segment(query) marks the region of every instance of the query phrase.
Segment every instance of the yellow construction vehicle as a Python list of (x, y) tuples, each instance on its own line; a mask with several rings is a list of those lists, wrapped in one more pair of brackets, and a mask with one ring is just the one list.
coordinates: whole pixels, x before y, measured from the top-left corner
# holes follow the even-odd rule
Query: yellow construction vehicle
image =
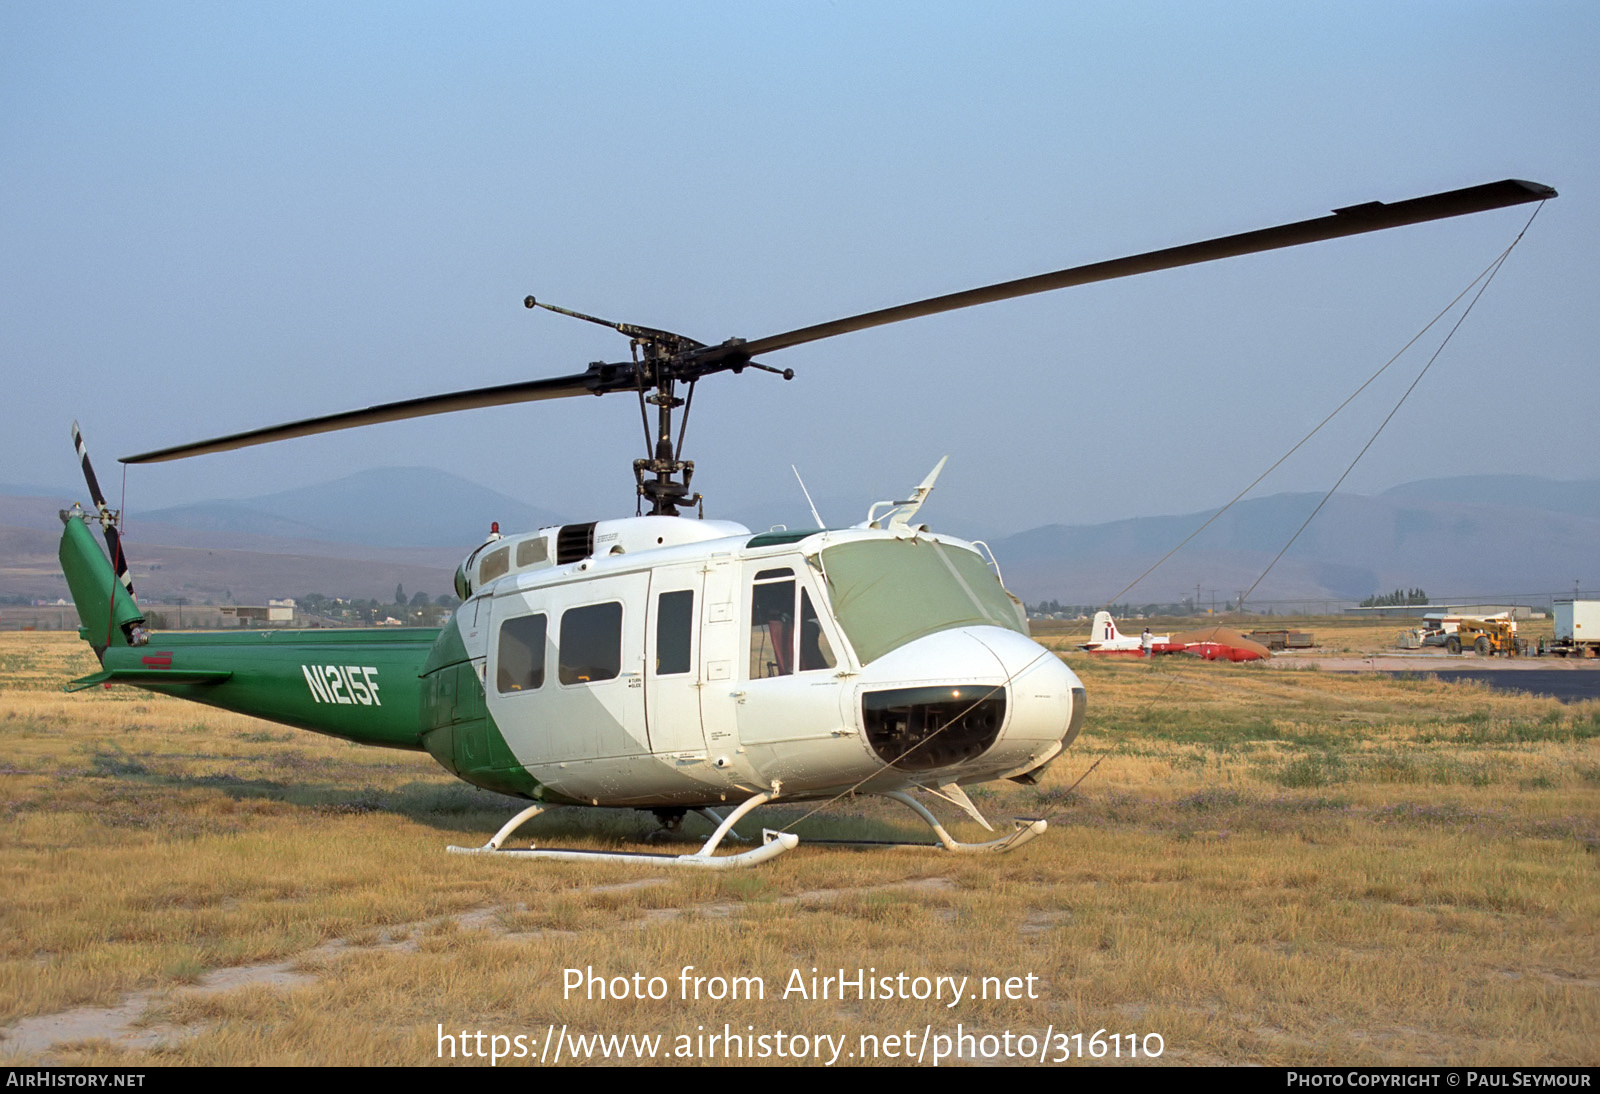
[(1499, 655), (1516, 656), (1526, 653), (1526, 641), (1517, 637), (1515, 623), (1507, 619), (1463, 619), (1455, 633), (1448, 636), (1445, 643), (1448, 653), (1459, 654), (1468, 646), (1481, 656)]

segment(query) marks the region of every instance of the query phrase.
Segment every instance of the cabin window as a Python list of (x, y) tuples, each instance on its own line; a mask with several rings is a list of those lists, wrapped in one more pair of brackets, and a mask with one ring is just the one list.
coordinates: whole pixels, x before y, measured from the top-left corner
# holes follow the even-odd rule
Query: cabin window
[(480, 566), (478, 583), (480, 587), (509, 572), (510, 566), (510, 546), (495, 550), (486, 556)]
[(569, 685), (599, 682), (616, 678), (621, 672), (621, 646), (622, 606), (619, 601), (570, 609), (563, 613), (560, 626), (559, 679), (561, 684)]
[(808, 591), (799, 587), (790, 568), (759, 571), (753, 584), (751, 625), (749, 640), (749, 679), (758, 679), (789, 675), (797, 671), (832, 668), (836, 661)]
[(507, 620), (500, 628), (496, 677), (498, 691), (502, 694), (539, 689), (543, 684), (547, 625), (547, 619), (544, 613)]
[(691, 589), (661, 593), (658, 597), (656, 643), (656, 673), (661, 676), (688, 673), (692, 667), (692, 646), (694, 593)]
[(546, 562), (548, 558), (548, 549), (547, 540), (542, 536), (518, 542), (516, 550), (516, 564), (518, 569)]

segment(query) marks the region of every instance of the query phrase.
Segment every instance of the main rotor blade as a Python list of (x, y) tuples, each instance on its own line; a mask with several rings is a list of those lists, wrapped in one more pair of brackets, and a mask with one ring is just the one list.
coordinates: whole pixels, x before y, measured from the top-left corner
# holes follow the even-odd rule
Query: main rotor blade
[(161, 462), (229, 450), (286, 439), (461, 410), (598, 393), (607, 389), (594, 369), (583, 374), (507, 384), (405, 400), (248, 431), (213, 439), (165, 448), (120, 459), (125, 464)]
[(1557, 191), (1541, 184), (1519, 180), (1506, 180), (1389, 204), (1376, 201), (1340, 209), (1327, 216), (1086, 265), (930, 298), (819, 324), (747, 342), (722, 344), (692, 357), (697, 364), (739, 357), (750, 357), (856, 331), (968, 307), (1068, 287), (1462, 215), (1554, 198)]
[[(691, 349), (675, 356), (666, 373), (671, 378), (692, 380), (712, 372), (744, 368), (757, 355), (877, 326), (1051, 290), (1510, 206), (1555, 197), (1557, 191), (1537, 183), (1507, 180), (1391, 204), (1372, 202), (1340, 209), (1324, 217), (1096, 263), (931, 298), (815, 325), (749, 342), (733, 339), (718, 346)], [(595, 365), (582, 374), (494, 386), (395, 402), (240, 433), (122, 458), (123, 463), (161, 462), (320, 433), (468, 409), (632, 389), (638, 385), (635, 365)]]

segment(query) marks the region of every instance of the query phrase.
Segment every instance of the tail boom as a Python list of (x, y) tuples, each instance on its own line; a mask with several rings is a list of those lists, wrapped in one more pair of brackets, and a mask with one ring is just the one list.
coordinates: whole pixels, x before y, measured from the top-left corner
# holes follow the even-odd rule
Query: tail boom
[(365, 744), (423, 751), (420, 672), (439, 632), (431, 627), (351, 630), (204, 632), (158, 634), (146, 648), (119, 646), (105, 650), (102, 672), (72, 682), (69, 691), (98, 684), (125, 684)]

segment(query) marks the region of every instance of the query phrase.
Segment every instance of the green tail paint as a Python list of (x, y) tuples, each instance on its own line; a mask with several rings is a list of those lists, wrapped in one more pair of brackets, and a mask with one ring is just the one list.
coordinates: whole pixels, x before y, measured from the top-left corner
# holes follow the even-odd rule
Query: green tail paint
[(103, 659), (105, 650), (112, 645), (129, 646), (131, 629), (146, 622), (136, 603), (117, 579), (109, 562), (82, 519), (74, 512), (63, 512), (62, 517), (65, 526), (59, 549), (58, 556), (82, 624), (80, 633)]
[(445, 769), (476, 785), (522, 797), (539, 796), (539, 785), (514, 758), (485, 706), (482, 685), (454, 622), (443, 628), (391, 628), (152, 633), (144, 644), (132, 644), (133, 628), (146, 622), (82, 519), (65, 514), (59, 557), (82, 622), (80, 633), (101, 659), (102, 671), (67, 684), (69, 692), (103, 684), (125, 684), (365, 744), (430, 752)]
[(145, 644), (131, 645), (132, 629), (145, 623), (141, 612), (122, 585), (82, 519), (67, 514), (58, 557), (83, 624), (80, 633), (101, 659), (102, 671), (66, 685), (70, 691), (99, 684), (122, 683), (367, 744), (422, 751), (421, 671), (439, 630), (417, 628), (353, 630), (202, 632), (151, 635)]

